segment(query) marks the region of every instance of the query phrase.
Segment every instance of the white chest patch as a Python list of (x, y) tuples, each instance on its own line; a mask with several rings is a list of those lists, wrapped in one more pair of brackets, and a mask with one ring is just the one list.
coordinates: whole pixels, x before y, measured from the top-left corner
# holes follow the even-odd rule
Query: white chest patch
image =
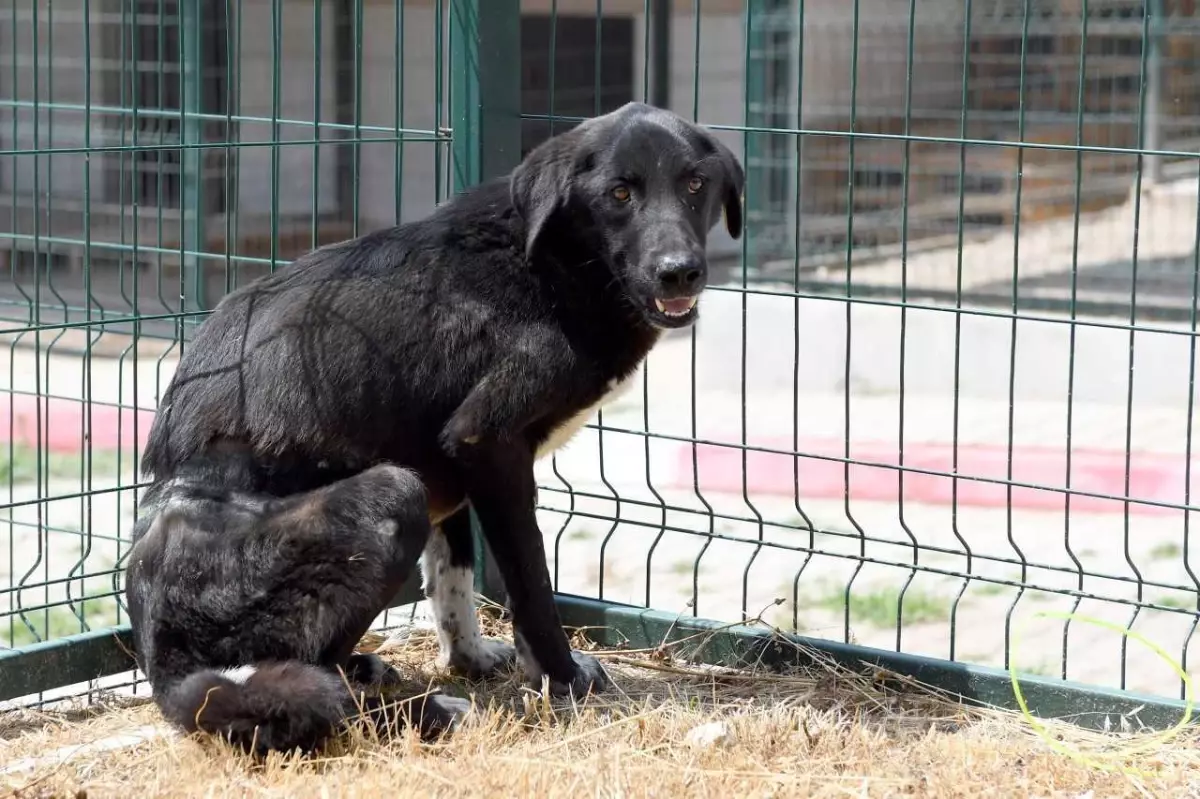
[(609, 390), (599, 400), (559, 425), (538, 448), (536, 455), (538, 459), (548, 456), (569, 442), (592, 418), (598, 410), (609, 404), (627, 392), (637, 380), (640, 370), (636, 370), (624, 380), (614, 380), (609, 382)]

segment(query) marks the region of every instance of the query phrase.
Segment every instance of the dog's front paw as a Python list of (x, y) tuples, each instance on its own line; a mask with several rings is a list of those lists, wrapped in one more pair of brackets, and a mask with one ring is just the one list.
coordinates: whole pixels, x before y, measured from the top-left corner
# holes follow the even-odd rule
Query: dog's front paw
[(602, 692), (612, 687), (612, 682), (600, 661), (595, 657), (576, 651), (572, 651), (572, 656), (577, 668), (576, 675), (567, 689), (561, 691), (562, 696), (568, 693), (580, 698), (590, 692)]
[[(592, 656), (573, 650), (571, 654), (575, 669), (574, 676), (568, 681), (550, 680), (550, 691), (553, 696), (560, 697), (573, 696), (580, 699), (590, 693), (599, 693), (611, 687), (612, 682), (599, 660)], [(534, 688), (540, 690), (542, 686), (542, 674), (539, 668), (531, 668), (527, 665), (525, 669), (527, 683)]]
[(473, 681), (490, 677), (502, 673), (511, 669), (516, 660), (516, 651), (514, 646), (498, 639), (478, 638), (471, 646), (439, 654), (437, 665)]

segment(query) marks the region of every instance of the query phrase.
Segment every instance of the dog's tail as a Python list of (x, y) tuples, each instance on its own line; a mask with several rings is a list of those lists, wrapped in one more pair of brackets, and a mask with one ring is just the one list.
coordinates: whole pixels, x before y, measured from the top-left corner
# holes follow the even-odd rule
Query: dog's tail
[(356, 709), (350, 689), (340, 676), (325, 669), (295, 661), (285, 661), (226, 670), (207, 669), (195, 672), (158, 693), (156, 699), (165, 717), (189, 733), (201, 732), (218, 736), (246, 751), (262, 755), (269, 751), (313, 750), (331, 735)]

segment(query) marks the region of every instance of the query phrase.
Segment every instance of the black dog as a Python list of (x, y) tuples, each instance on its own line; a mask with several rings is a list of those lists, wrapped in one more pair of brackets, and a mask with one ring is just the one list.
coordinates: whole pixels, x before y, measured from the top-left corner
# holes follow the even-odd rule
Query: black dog
[[(535, 686), (546, 675), (555, 694), (603, 688), (608, 680), (596, 659), (571, 650), (557, 615), (535, 508), (534, 460), (560, 446), (629, 380), (664, 330), (690, 325), (707, 278), (706, 237), (723, 213), (731, 236), (741, 235), (744, 170), (730, 151), (706, 131), (667, 111), (631, 103), (542, 143), (511, 175), (460, 194), (425, 219), (313, 251), (286, 268), (227, 295), (196, 335), (163, 399), (145, 452), (144, 469), (155, 481), (142, 503), (127, 572), (127, 595), (140, 659), (165, 715), (188, 730), (218, 731), (256, 750), (314, 746), (355, 709), (350, 687), (382, 679), (382, 663), (351, 650), (409, 575), (419, 554), (439, 634), (441, 663), (474, 678), (518, 663)], [(473, 598), (474, 553), (467, 506), (476, 511), (505, 582), (517, 647), (480, 637)], [(468, 704), (435, 694), (412, 708), (423, 732), (448, 728)]]

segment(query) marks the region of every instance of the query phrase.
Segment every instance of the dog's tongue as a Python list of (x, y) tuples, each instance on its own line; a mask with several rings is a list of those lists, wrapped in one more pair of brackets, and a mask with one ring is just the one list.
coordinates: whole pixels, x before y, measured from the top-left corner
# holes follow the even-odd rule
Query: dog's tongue
[(662, 307), (665, 312), (676, 315), (685, 313), (690, 310), (694, 302), (691, 298), (687, 298), (680, 299), (660, 300)]

